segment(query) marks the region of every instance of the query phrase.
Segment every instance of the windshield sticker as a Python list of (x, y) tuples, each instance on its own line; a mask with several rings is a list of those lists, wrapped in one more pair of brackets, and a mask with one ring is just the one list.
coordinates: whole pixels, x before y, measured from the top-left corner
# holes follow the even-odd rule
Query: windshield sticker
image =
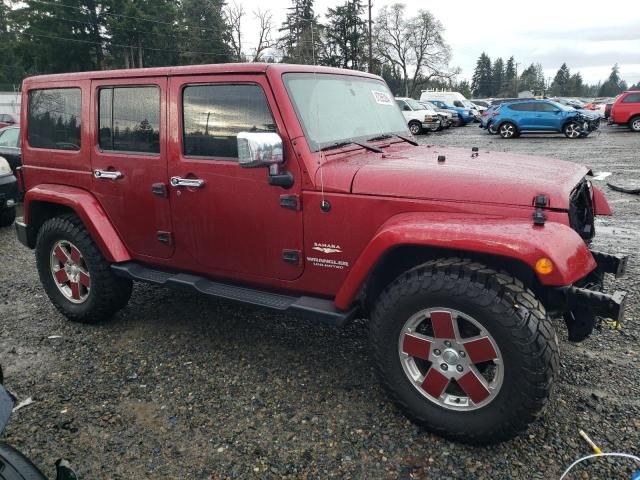
[(386, 105), (394, 105), (394, 103), (387, 93), (382, 91), (380, 91), (372, 90), (372, 93), (376, 102), (376, 103)]

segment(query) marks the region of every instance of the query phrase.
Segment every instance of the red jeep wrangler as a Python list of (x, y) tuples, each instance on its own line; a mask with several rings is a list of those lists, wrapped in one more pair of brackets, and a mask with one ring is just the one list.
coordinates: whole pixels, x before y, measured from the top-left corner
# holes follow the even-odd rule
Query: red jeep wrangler
[(609, 123), (623, 125), (627, 125), (635, 132), (640, 132), (640, 91), (627, 91), (618, 96), (611, 108)]
[(598, 317), (622, 318), (625, 293), (606, 294), (602, 290), (604, 273), (623, 274), (625, 258), (590, 250), (595, 215), (612, 214), (602, 193), (587, 180), (588, 168), (558, 160), (415, 144), (389, 89), (379, 77), (359, 72), (294, 65), (226, 64), (217, 65), (52, 75), (24, 80), (22, 124), (24, 216), (16, 225), (20, 241), (35, 251), (41, 282), (54, 305), (72, 321), (98, 322), (126, 306), (135, 280), (198, 291), (202, 294), (304, 315), (339, 326), (355, 317), (369, 318), (372, 358), (382, 382), (400, 407), (415, 421), (444, 436), (473, 444), (509, 439), (532, 421), (548, 397), (560, 358), (552, 318), (564, 318), (572, 341), (589, 336)]

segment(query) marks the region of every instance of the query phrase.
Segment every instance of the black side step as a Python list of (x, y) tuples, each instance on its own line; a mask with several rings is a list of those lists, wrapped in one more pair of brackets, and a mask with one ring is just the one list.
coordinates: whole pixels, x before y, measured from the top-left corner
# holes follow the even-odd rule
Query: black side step
[(331, 300), (306, 296), (295, 297), (267, 292), (255, 289), (217, 282), (196, 275), (167, 272), (150, 268), (134, 262), (127, 262), (119, 264), (115, 264), (110, 267), (116, 275), (134, 280), (167, 286), (194, 290), (210, 296), (268, 308), (290, 314), (300, 315), (339, 327), (347, 323), (355, 313), (355, 309), (348, 311), (342, 311), (337, 309)]

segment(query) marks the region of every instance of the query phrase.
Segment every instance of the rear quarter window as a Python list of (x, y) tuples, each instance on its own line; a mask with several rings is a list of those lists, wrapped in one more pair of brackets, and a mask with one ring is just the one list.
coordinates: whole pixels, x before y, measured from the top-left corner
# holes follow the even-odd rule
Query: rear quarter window
[(640, 93), (636, 93), (632, 94), (629, 94), (623, 98), (621, 103), (640, 103)]
[(33, 90), (29, 92), (28, 104), (27, 135), (29, 145), (36, 148), (67, 150), (75, 151), (80, 150), (81, 140), (81, 92), (79, 88), (45, 89)]

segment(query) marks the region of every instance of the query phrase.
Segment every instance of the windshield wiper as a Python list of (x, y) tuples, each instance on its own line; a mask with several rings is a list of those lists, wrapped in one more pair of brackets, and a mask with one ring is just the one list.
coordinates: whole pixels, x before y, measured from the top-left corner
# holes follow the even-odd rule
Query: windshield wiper
[(395, 137), (400, 139), (414, 146), (419, 146), (418, 142), (415, 141), (411, 139), (398, 134), (384, 134), (379, 136), (368, 139), (366, 140), (369, 141), (375, 141), (387, 139)]
[(348, 141), (337, 142), (333, 144), (324, 147), (319, 150), (321, 151), (325, 151), (327, 150), (339, 148), (353, 144), (361, 147), (373, 152), (378, 153), (384, 153), (382, 149), (368, 144), (355, 141), (351, 140), (346, 140)]

